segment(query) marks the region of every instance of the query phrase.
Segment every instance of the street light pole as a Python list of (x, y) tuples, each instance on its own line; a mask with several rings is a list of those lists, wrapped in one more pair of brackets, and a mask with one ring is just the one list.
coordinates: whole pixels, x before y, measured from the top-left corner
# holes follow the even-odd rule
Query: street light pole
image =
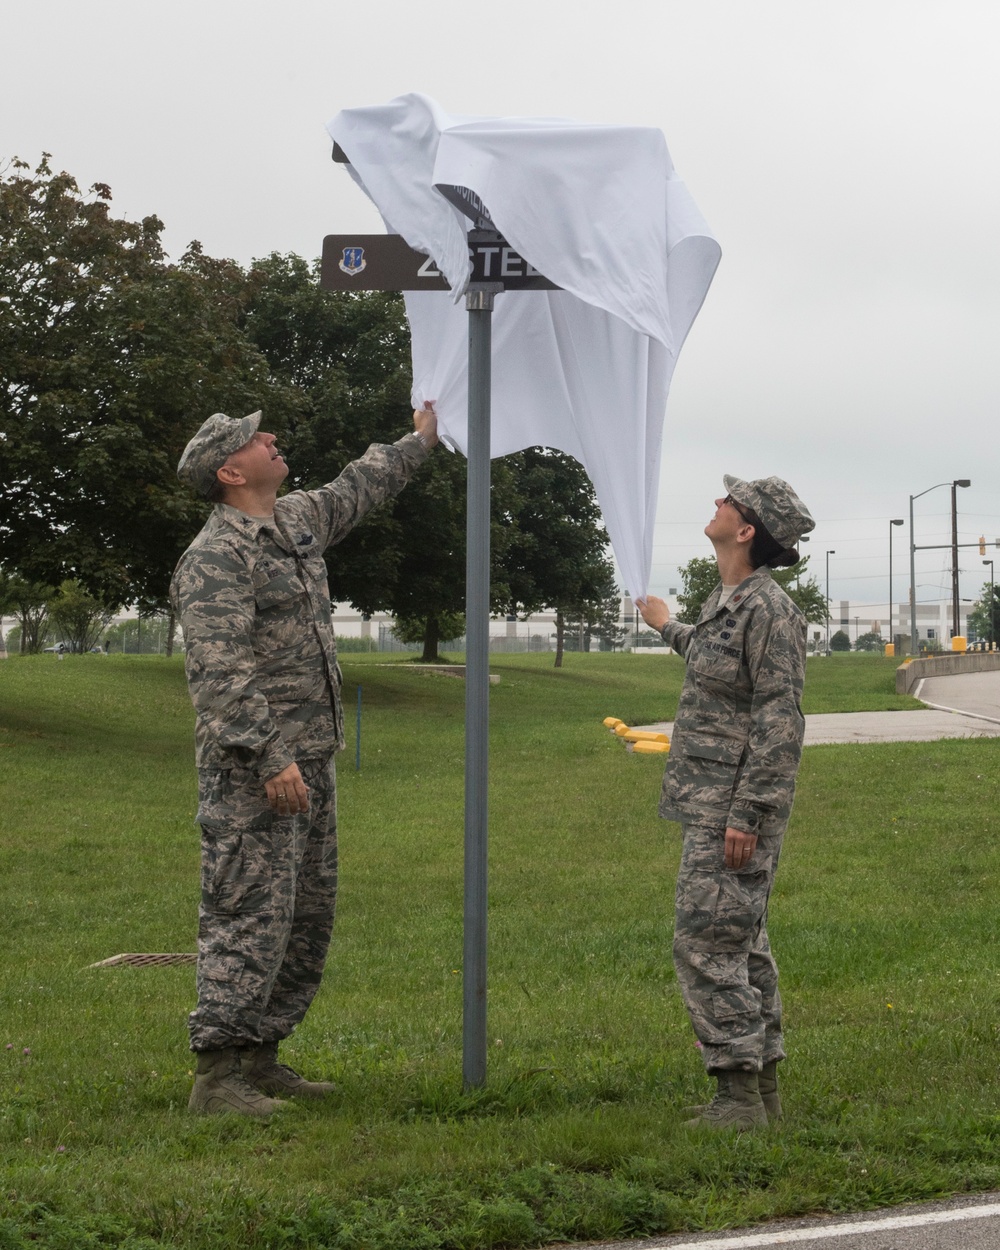
[(960, 620), (959, 587), (957, 516), (957, 487), (967, 487), (971, 484), (968, 478), (952, 481), (951, 490), (952, 548), (952, 594), (953, 616), (953, 637), (959, 635), (961, 631)]
[(911, 642), (910, 651), (911, 655), (917, 655), (917, 641), (915, 563), (914, 516), (913, 504), (916, 499), (933, 490), (949, 484), (952, 488), (953, 544), (953, 604), (956, 633), (958, 632), (957, 569), (957, 516), (955, 494), (955, 487), (968, 487), (971, 483), (969, 479), (956, 479), (950, 483), (946, 482), (939, 483), (923, 491), (909, 497), (910, 565), (910, 610)]
[(893, 605), (894, 601), (893, 594), (892, 560), (892, 538), (893, 526), (902, 526), (905, 522), (901, 519), (891, 519), (889, 523), (889, 602), (888, 609), (889, 635), (888, 642), (894, 642), (895, 636), (893, 632)]
[(830, 656), (830, 607), (829, 584), (829, 558), (831, 554), (836, 554), (835, 550), (828, 550), (826, 554), (826, 655)]
[(995, 642), (994, 631), (994, 559), (984, 559), (982, 564), (990, 566), (990, 595), (988, 605), (989, 636), (990, 648), (992, 650)]

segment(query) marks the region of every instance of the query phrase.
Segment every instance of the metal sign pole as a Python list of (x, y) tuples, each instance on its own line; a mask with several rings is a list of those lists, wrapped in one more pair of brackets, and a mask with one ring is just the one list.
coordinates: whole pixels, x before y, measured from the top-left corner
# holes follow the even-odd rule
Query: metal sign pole
[(487, 959), (488, 742), (490, 566), (490, 475), (491, 331), (494, 290), (480, 288), (467, 291), (466, 306), (469, 316), (468, 397), (468, 483), (467, 516), (465, 832), (464, 845), (463, 1046), (463, 1089), (481, 1088), (486, 1083)]
[[(557, 285), (537, 271), (498, 234), (480, 197), (463, 187), (450, 187), (443, 192), (475, 224), (468, 237), (472, 279), (465, 293), (469, 324), (468, 385), (468, 462), (466, 630), (466, 721), (463, 982), (463, 1086), (467, 1090), (486, 1085), (487, 1029), (487, 910), (489, 645), (490, 585), (490, 485), (491, 321), (496, 293), (512, 290), (558, 290)], [(449, 290), (449, 283), (427, 255), (409, 248), (399, 236), (333, 235), (324, 238), (320, 286), (332, 290)], [(335, 145), (334, 160), (346, 161), (346, 155)]]

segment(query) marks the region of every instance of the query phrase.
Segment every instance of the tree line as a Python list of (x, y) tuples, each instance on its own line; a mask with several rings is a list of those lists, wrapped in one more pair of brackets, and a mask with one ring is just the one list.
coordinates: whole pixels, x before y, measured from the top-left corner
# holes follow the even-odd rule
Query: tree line
[[(122, 605), (135, 604), (143, 614), (168, 611), (167, 592), (174, 564), (205, 519), (208, 508), (177, 481), (174, 469), (184, 445), (204, 418), (216, 410), (237, 416), (262, 408), (265, 428), (277, 434), (291, 469), (289, 488), (312, 488), (332, 479), (371, 442), (393, 441), (410, 427), (409, 334), (399, 295), (321, 291), (316, 262), (276, 253), (245, 266), (211, 257), (194, 241), (176, 263), (168, 260), (162, 245), (163, 222), (154, 215), (134, 223), (112, 215), (110, 189), (100, 182), (82, 194), (73, 176), (54, 170), (46, 154), (35, 169), (16, 158), (0, 169), (0, 610), (19, 619), (21, 649), (38, 649), (46, 618), (87, 602), (98, 631)], [(618, 626), (618, 590), (593, 489), (581, 465), (566, 455), (539, 446), (507, 457), (493, 465), (491, 602), (494, 612), (523, 616), (547, 607), (557, 613), (557, 664), (566, 628), (613, 638)], [(439, 640), (462, 633), (465, 604), (465, 460), (442, 450), (430, 458), (403, 494), (372, 516), (329, 554), (331, 595), (365, 613), (391, 612), (403, 639), (424, 641), (424, 658), (434, 658)]]
[[(694, 557), (679, 569), (683, 587), (678, 597), (678, 611), (677, 618), (680, 622), (693, 624), (697, 622), (703, 605), (719, 581), (718, 567), (714, 557)], [(827, 618), (827, 602), (824, 594), (814, 577), (802, 578), (809, 564), (809, 557), (805, 556), (793, 566), (772, 570), (772, 577), (798, 605), (808, 623), (824, 623)]]

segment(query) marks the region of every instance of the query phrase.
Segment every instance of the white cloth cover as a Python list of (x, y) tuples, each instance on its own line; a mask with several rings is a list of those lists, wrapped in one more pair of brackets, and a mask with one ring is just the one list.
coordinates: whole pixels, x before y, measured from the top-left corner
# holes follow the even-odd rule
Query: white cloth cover
[(443, 185), (466, 187), (480, 197), (500, 233), (531, 265), (563, 289), (556, 291), (510, 291), (498, 295), (493, 316), (492, 457), (540, 444), (565, 452), (581, 462), (592, 480), (624, 583), (633, 597), (645, 595), (650, 570), (664, 411), (674, 363), (717, 269), (721, 251), (683, 183), (676, 177), (662, 132), (650, 128), (586, 125), (562, 119), (486, 118), (449, 115), (425, 95), (408, 94), (381, 106), (343, 110), (327, 127), (350, 161), (349, 170), (377, 206), (389, 230), (432, 257), (451, 285), (451, 292), (407, 292), (406, 305), (412, 333), (413, 401), (416, 408), (434, 399), (443, 438), (464, 453), (467, 448), (467, 375), (468, 317), (461, 299), (470, 276), (466, 233), (472, 223), (437, 189)]

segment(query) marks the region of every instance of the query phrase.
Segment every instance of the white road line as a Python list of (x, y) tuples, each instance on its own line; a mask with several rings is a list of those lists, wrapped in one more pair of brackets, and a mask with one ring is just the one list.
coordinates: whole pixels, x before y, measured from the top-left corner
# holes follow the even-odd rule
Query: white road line
[(968, 719), (974, 719), (983, 721), (994, 724), (1000, 724), (1000, 718), (996, 718), (980, 714), (976, 714), (963, 710), (940, 705), (923, 700), (925, 706), (931, 708), (962, 716)]
[(752, 1247), (770, 1247), (876, 1231), (923, 1227), (931, 1225), (1000, 1216), (1000, 1203), (925, 1213), (921, 1215), (876, 1218), (831, 1226), (789, 1230), (784, 1232), (738, 1235), (725, 1238), (680, 1243), (662, 1242), (647, 1242), (643, 1244), (643, 1250), (707, 1250), (748, 1250)]

